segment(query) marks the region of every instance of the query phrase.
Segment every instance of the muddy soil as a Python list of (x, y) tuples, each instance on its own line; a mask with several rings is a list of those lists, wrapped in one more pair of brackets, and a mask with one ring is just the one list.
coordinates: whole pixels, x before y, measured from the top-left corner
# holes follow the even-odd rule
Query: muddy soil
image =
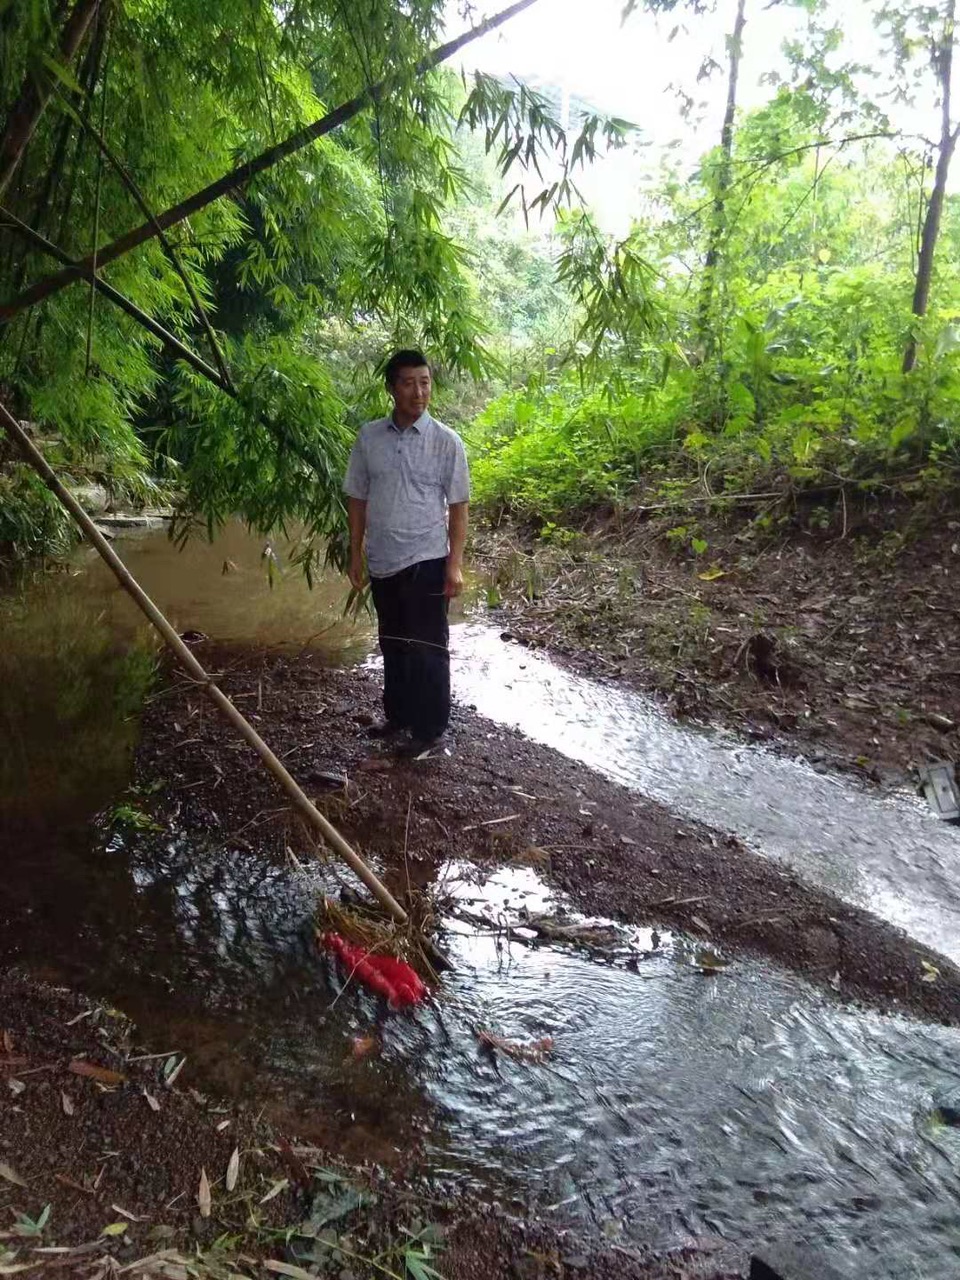
[(960, 611), (954, 598), (960, 575), (960, 522), (944, 511), (922, 513), (902, 505), (854, 507), (838, 509), (727, 515), (642, 513), (593, 521), (582, 534), (562, 531), (546, 541), (505, 525), (475, 531), (475, 559), (495, 611), (519, 638), (547, 648), (581, 671), (659, 693), (677, 715), (729, 727), (753, 737), (783, 742), (792, 750), (880, 779), (904, 779), (919, 762), (960, 758), (960, 661), (956, 658)]
[[(491, 865), (530, 861), (583, 911), (631, 923), (666, 926), (723, 949), (761, 954), (800, 973), (838, 999), (856, 999), (875, 1007), (951, 1024), (960, 1023), (960, 969), (875, 917), (799, 880), (789, 871), (748, 851), (737, 840), (688, 821), (465, 709), (456, 708), (447, 749), (421, 761), (405, 762), (372, 745), (365, 731), (378, 709), (379, 681), (371, 671), (330, 671), (313, 657), (217, 650), (205, 643), (197, 648), (208, 670), (220, 671), (220, 684), (247, 712), (272, 747), (350, 841), (379, 863), (397, 897), (412, 883), (428, 883), (451, 857)], [(198, 689), (175, 681), (147, 712), (137, 770), (145, 791), (163, 781), (153, 799), (159, 814), (204, 830), (216, 827), (228, 843), (283, 859), (289, 846), (303, 852), (312, 846), (251, 750), (241, 745)], [(932, 983), (922, 961), (936, 966), (940, 977)]]
[[(126, 1261), (178, 1244), (209, 1244), (227, 1225), (242, 1226), (246, 1214), (275, 1182), (288, 1176), (273, 1135), (248, 1114), (178, 1085), (173, 1072), (180, 1061), (151, 1055), (137, 1042), (136, 1029), (119, 1011), (13, 972), (0, 975), (0, 1033), (2, 1037), (0, 1105), (0, 1233), (14, 1229), (16, 1212), (37, 1222), (47, 1204), (52, 1210), (41, 1234), (8, 1236), (5, 1247), (22, 1251), (18, 1262), (62, 1263), (60, 1274), (83, 1274), (84, 1259), (92, 1265), (106, 1252)], [(287, 1189), (262, 1209), (265, 1227), (291, 1220), (293, 1194)], [(217, 1212), (203, 1218), (198, 1198), (202, 1169), (206, 1170)], [(228, 1196), (222, 1186), (234, 1148), (242, 1152), (236, 1191)], [(92, 1241), (88, 1251), (61, 1258), (36, 1256), (34, 1248), (76, 1246)]]
[[(400, 1183), (375, 1166), (349, 1168), (334, 1155), (284, 1135), (251, 1113), (181, 1085), (172, 1073), (180, 1059), (146, 1052), (132, 1023), (115, 1009), (9, 971), (0, 979), (0, 1272), (89, 1278), (116, 1275), (212, 1278), (297, 1273), (296, 1266), (317, 1267), (317, 1274), (360, 1279), (404, 1270), (403, 1250), (414, 1234), (434, 1242), (429, 1258), (447, 1280), (534, 1280), (570, 1276), (588, 1280), (735, 1280), (746, 1273), (742, 1252), (717, 1240), (699, 1240), (659, 1258), (584, 1240), (536, 1222), (523, 1223), (465, 1200), (438, 1201), (417, 1185)], [(322, 1246), (286, 1234), (324, 1209), (338, 1210), (344, 1193), (357, 1205), (337, 1214)], [(283, 1272), (268, 1265), (271, 1260), (292, 1269)], [(207, 1178), (209, 1204), (200, 1186)], [(381, 1270), (365, 1260), (380, 1257)]]

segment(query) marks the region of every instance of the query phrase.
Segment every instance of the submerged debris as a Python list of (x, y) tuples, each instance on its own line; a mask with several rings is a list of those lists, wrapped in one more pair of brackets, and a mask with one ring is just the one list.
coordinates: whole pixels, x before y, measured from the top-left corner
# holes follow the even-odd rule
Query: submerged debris
[(488, 1049), (502, 1052), (515, 1061), (537, 1064), (543, 1063), (554, 1046), (553, 1038), (548, 1035), (528, 1043), (512, 1041), (481, 1028), (477, 1033), (480, 1044)]
[(348, 979), (354, 977), (371, 991), (384, 996), (393, 1008), (404, 1008), (421, 1003), (427, 995), (426, 985), (412, 967), (405, 962), (389, 955), (380, 955), (349, 942), (340, 935), (332, 932), (318, 933), (318, 941), (321, 947), (335, 954), (347, 970)]
[(552, 942), (566, 942), (596, 949), (618, 947), (623, 941), (622, 931), (614, 925), (597, 924), (586, 921), (566, 922), (549, 915), (529, 915), (523, 920), (523, 924), (536, 932), (539, 936)]

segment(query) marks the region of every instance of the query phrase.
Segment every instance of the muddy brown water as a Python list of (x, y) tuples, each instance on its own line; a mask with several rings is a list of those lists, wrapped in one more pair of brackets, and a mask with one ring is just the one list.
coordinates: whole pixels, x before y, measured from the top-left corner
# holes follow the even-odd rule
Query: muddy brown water
[[(2, 807), (8, 821), (0, 906), (0, 959), (113, 999), (138, 1019), (153, 1049), (185, 1049), (201, 1083), (269, 1105), (274, 1114), (356, 1156), (388, 1161), (417, 1141), (438, 1191), (455, 1186), (594, 1226), (616, 1242), (663, 1244), (710, 1232), (748, 1245), (777, 1238), (807, 1241), (844, 1275), (937, 1280), (960, 1275), (960, 1135), (930, 1118), (936, 1093), (960, 1083), (960, 1032), (838, 1007), (796, 976), (758, 962), (737, 960), (715, 977), (702, 974), (685, 939), (635, 929), (605, 958), (553, 947), (508, 946), (451, 920), (456, 968), (438, 1002), (410, 1017), (388, 1014), (315, 955), (310, 924), (322, 873), (278, 867), (220, 841), (216, 831), (142, 830), (114, 818), (129, 779), (133, 715), (149, 674), (139, 623), (97, 564), (81, 554), (71, 574), (45, 578), (3, 604)], [(721, 735), (693, 733), (669, 722), (641, 698), (573, 677), (475, 623), (455, 635), (455, 682), (461, 699), (674, 808), (739, 833), (767, 853), (956, 956), (956, 832), (938, 826), (910, 796), (883, 797)], [(195, 542), (181, 555), (157, 532), (120, 540), (123, 556), (177, 623), (227, 640), (314, 645), (337, 661), (361, 661), (371, 649), (371, 632), (339, 621), (343, 586), (327, 578), (312, 596), (294, 575), (264, 579), (259, 541), (232, 527), (216, 547)], [(450, 866), (449, 885), (514, 922), (550, 897), (531, 872), (514, 870), (474, 884), (469, 867)], [(482, 1050), (480, 1028), (523, 1042), (552, 1037), (554, 1051), (539, 1065)], [(352, 1039), (373, 1034), (380, 1048), (355, 1059)]]

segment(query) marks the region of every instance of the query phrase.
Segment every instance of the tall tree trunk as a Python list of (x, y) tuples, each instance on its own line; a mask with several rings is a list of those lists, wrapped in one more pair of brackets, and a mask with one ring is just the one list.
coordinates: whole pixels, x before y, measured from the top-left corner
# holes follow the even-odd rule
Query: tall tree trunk
[[(940, 228), (946, 187), (950, 166), (960, 133), (960, 125), (954, 128), (951, 116), (951, 86), (954, 48), (956, 0), (948, 0), (945, 11), (942, 40), (934, 52), (934, 62), (940, 87), (941, 101), (941, 127), (933, 189), (928, 202), (921, 235), (911, 312), (918, 318), (925, 317), (928, 308), (935, 251)], [(906, 375), (915, 367), (917, 355), (917, 339), (915, 334), (911, 334), (904, 352), (902, 370)]]
[(707, 250), (704, 264), (697, 316), (697, 335), (702, 346), (707, 350), (712, 345), (710, 333), (710, 314), (716, 270), (720, 258), (723, 236), (726, 199), (731, 181), (732, 155), (739, 72), (742, 53), (742, 37), (745, 24), (745, 0), (738, 0), (736, 17), (732, 33), (729, 39), (729, 70), (726, 106), (721, 135), (720, 156)]
[[(10, 110), (0, 138), (0, 197), (2, 197), (12, 178), (41, 117), (52, 90), (28, 70), (17, 98)], [(56, 57), (65, 67), (70, 64), (79, 48), (100, 5), (101, 0), (77, 0), (63, 28)]]

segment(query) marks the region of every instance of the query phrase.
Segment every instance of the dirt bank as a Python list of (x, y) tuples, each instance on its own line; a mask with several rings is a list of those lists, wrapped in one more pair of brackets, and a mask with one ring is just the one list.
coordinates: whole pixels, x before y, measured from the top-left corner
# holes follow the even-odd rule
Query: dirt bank
[[(946, 1023), (960, 1023), (960, 970), (893, 928), (748, 851), (737, 841), (690, 822), (467, 710), (456, 709), (449, 753), (406, 764), (372, 748), (364, 729), (378, 707), (379, 685), (372, 673), (329, 671), (313, 658), (212, 650), (204, 644), (203, 661), (222, 674), (221, 685), (248, 709), (264, 736), (353, 843), (380, 859), (396, 893), (403, 894), (408, 867), (425, 882), (452, 856), (493, 864), (536, 857), (540, 871), (585, 911), (629, 922), (666, 925), (726, 948), (763, 955), (799, 972), (835, 996), (860, 999), (879, 1009), (907, 1011)], [(249, 749), (240, 748), (213, 708), (195, 689), (179, 684), (150, 708), (137, 763), (143, 784), (164, 783), (154, 799), (159, 811), (174, 805), (180, 822), (221, 830), (226, 841), (282, 858), (288, 844), (305, 844), (272, 782)], [(932, 983), (922, 961), (935, 965), (941, 976)], [(331, 785), (328, 775), (347, 777), (347, 788)], [(402, 857), (405, 837), (411, 857)]]
[[(260, 1209), (257, 1202), (274, 1184), (288, 1176), (273, 1135), (249, 1115), (177, 1084), (179, 1058), (148, 1056), (137, 1040), (135, 1028), (120, 1012), (8, 971), (0, 977), (0, 1075), (4, 1076), (0, 1098), (0, 1201), (3, 1211), (0, 1250), (17, 1251), (16, 1262), (61, 1267), (60, 1274), (82, 1275), (107, 1253), (127, 1263), (164, 1248), (209, 1246), (225, 1228), (239, 1229), (253, 1207), (266, 1231), (292, 1219), (294, 1195), (288, 1187)], [(214, 1210), (204, 1218), (198, 1197), (202, 1169), (207, 1173)], [(234, 1148), (241, 1153), (235, 1190), (227, 1194), (223, 1184)], [(37, 1255), (37, 1247), (73, 1248), (70, 1254)], [(51, 1209), (39, 1229), (31, 1231), (26, 1223), (40, 1224), (47, 1204)], [(271, 1243), (265, 1234), (261, 1257)]]
[(546, 542), (512, 528), (480, 529), (475, 536), (475, 558), (492, 601), (511, 631), (562, 656), (584, 672), (610, 677), (662, 695), (676, 714), (733, 728), (750, 736), (779, 740), (815, 759), (827, 759), (873, 777), (904, 778), (916, 764), (935, 758), (960, 758), (960, 664), (956, 657), (960, 611), (953, 596), (960, 573), (960, 522), (946, 512), (874, 504), (865, 510), (809, 508), (786, 515), (706, 515), (703, 507), (672, 514), (657, 512), (595, 522), (585, 534), (554, 533)]

